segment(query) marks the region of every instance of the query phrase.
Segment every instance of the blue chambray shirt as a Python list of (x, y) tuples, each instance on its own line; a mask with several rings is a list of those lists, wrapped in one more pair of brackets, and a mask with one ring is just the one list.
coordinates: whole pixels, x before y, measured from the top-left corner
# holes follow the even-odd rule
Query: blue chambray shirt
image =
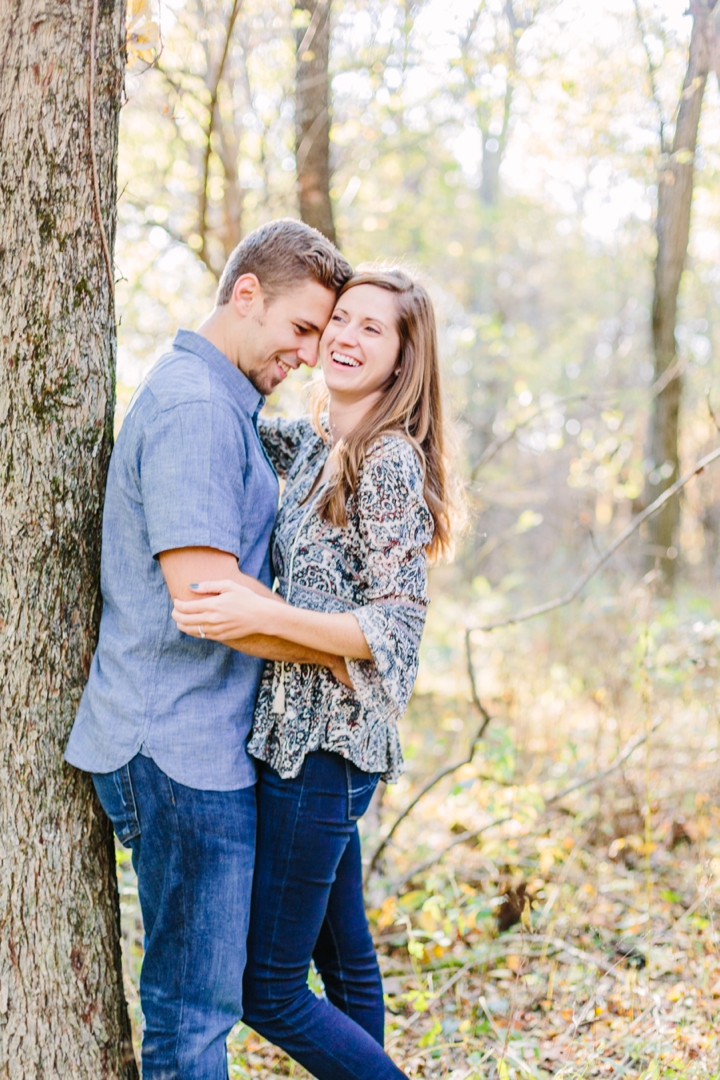
[(243, 571), (270, 585), (269, 539), (277, 508), (279, 482), (258, 438), (256, 419), (264, 400), (244, 375), (204, 337), (181, 329), (170, 352), (160, 359), (133, 397), (110, 461), (103, 522), (101, 577), (103, 607), (98, 645), (66, 752), (66, 760), (85, 771), (105, 773), (117, 770), (143, 749), (170, 778), (195, 789), (235, 790), (254, 783), (254, 767), (245, 749), (263, 662), (217, 643), (182, 635), (171, 618), (172, 604), (157, 557), (162, 551), (189, 546), (206, 546), (235, 554)]

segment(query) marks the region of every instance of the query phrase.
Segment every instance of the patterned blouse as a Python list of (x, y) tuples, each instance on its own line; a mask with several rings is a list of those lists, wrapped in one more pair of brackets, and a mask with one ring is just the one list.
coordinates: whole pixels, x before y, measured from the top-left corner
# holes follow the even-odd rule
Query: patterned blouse
[(381, 437), (367, 455), (355, 493), (347, 502), (348, 526), (339, 528), (321, 519), (316, 509), (317, 495), (306, 500), (329, 455), (330, 445), (316, 433), (308, 419), (259, 419), (260, 436), (270, 460), (286, 483), (270, 546), (281, 595), (296, 606), (331, 613), (351, 612), (356, 616), (374, 659), (346, 661), (353, 690), (338, 682), (328, 669), (313, 665), (267, 662), (261, 682), (248, 751), (268, 763), (285, 779), (298, 775), (306, 754), (319, 748), (341, 754), (365, 772), (376, 772), (392, 783), (404, 768), (396, 722), (405, 712), (416, 678), (419, 646), (428, 604), (425, 549), (433, 534), (433, 522), (423, 496), (423, 475), (416, 453), (406, 440), (393, 434)]

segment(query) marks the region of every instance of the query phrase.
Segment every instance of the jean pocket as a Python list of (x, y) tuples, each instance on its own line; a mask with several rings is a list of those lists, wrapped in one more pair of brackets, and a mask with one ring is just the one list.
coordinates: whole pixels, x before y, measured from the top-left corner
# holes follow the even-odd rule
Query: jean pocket
[(346, 769), (348, 785), (348, 818), (352, 821), (358, 821), (367, 810), (379, 780), (380, 774), (363, 772), (351, 762), (346, 760)]
[(102, 807), (112, 823), (115, 833), (122, 844), (126, 846), (141, 833), (140, 823), (128, 764), (110, 774), (92, 774), (93, 783)]

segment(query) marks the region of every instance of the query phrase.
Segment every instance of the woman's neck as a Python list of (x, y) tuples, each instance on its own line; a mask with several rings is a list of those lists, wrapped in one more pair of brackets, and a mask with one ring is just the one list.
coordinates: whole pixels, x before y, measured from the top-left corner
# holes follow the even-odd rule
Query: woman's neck
[(356, 400), (345, 400), (330, 393), (329, 404), (329, 421), (331, 440), (333, 444), (348, 436), (362, 421), (382, 394), (381, 391)]

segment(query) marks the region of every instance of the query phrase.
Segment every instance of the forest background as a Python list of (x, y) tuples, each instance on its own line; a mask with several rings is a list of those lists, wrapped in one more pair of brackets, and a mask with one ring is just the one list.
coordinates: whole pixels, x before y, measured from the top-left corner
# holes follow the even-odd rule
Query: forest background
[[(666, 179), (693, 22), (682, 0), (565, 2), (334, 0), (328, 37), (330, 215), (320, 220), (354, 263), (380, 258), (408, 261), (427, 277), (441, 315), (445, 387), (459, 435), (456, 467), (466, 485), (470, 518), (453, 563), (432, 570), (430, 612), (416, 693), (402, 732), (410, 769), (365, 822), (368, 862), (394, 823), (439, 771), (444, 774), (402, 820), (368, 873), (368, 901), (386, 982), (391, 1050), (412, 1077), (717, 1076), (720, 964), (716, 923), (720, 849), (717, 560), (720, 541), (719, 473), (709, 470), (683, 488), (669, 552), (645, 523), (570, 603), (519, 625), (472, 631), (563, 595), (650, 502), (677, 478), (675, 462), (651, 457), (652, 410), (669, 382), (659, 379), (652, 332), (658, 186)], [(137, 50), (121, 124), (118, 266), (119, 354), (118, 421), (135, 385), (180, 325), (194, 325), (208, 308), (226, 255), (243, 233), (270, 217), (298, 213), (298, 184), (309, 143), (296, 134), (297, 85), (302, 62), (324, 63), (320, 36), (306, 38), (315, 4), (189, 0), (162, 7), (162, 52), (153, 53), (156, 15), (136, 7)], [(720, 288), (720, 103), (715, 79), (706, 83), (695, 162), (691, 233), (675, 326), (675, 381), (682, 386), (678, 440), (680, 474), (717, 444), (711, 389)], [(288, 1061), (243, 1029), (233, 1041), (232, 1076), (291, 1074)], [(132, 878), (124, 869), (124, 904), (128, 964), (134, 971), (141, 948)], [(295, 378), (267, 406), (295, 415), (304, 405)]]
[[(402, 730), (409, 772), (377, 801), (364, 824), (368, 909), (386, 983), (389, 1051), (413, 1077), (719, 1077), (720, 961), (718, 950), (720, 719), (717, 696), (719, 465), (686, 479), (717, 445), (716, 310), (720, 303), (720, 114), (716, 1), (608, 0), (185, 0), (130, 0), (126, 31), (127, 69), (121, 121), (115, 267), (118, 334), (117, 429), (135, 387), (181, 325), (194, 327), (210, 307), (223, 261), (243, 234), (270, 217), (300, 215), (335, 236), (351, 261), (399, 258), (425, 274), (441, 317), (444, 382), (458, 437), (455, 468), (466, 489), (469, 520), (452, 563), (435, 567), (417, 689)], [(43, 789), (43, 815), (64, 788), (70, 831), (38, 861), (19, 828), (17, 887), (6, 877), (11, 916), (0, 955), (5, 970), (30, 972), (66, 993), (65, 939), (72, 976), (67, 1023), (115, 1063), (124, 1019), (95, 1020), (113, 942), (94, 892), (105, 889), (101, 859), (87, 872), (104, 826), (91, 813), (89, 835), (72, 800), (89, 805), (78, 781), (53, 772)], [(29, 1077), (41, 1036), (61, 1061), (71, 1045), (35, 1007), (0, 989), (2, 1037), (27, 1048), (14, 1062)], [(56, 653), (38, 682), (40, 702), (60, 700), (53, 737), (60, 740), (81, 684), (75, 672), (62, 691), (65, 633), (76, 633), (78, 597), (71, 586), (48, 639)], [(125, 980), (137, 1047), (142, 933), (135, 884), (125, 851), (118, 851)], [(40, 821), (23, 757), (44, 752), (33, 721), (2, 749), (26, 785), (4, 782), (3, 821)], [(231, 1039), (231, 1077), (303, 1074), (243, 1027)], [(74, 381), (30, 384), (33, 419), (8, 413), (21, 438), (73, 406)], [(10, 645), (5, 694), (22, 717), (25, 672), (37, 671), (26, 626), (1, 624)], [(94, 513), (76, 490), (84, 530), (75, 541), (68, 495), (65, 547), (38, 563), (68, 577), (85, 565)], [(92, 299), (93, 334), (110, 325), (94, 296), (98, 268), (78, 278), (62, 325), (71, 337)], [(99, 155), (86, 205), (112, 202), (112, 125), (106, 143), (98, 110)], [(294, 378), (267, 406), (294, 415), (305, 406), (300, 379)], [(47, 493), (39, 486), (38, 536), (49, 544), (63, 504), (47, 519)], [(89, 426), (77, 421), (79, 461), (95, 460)], [(40, 247), (54, 243), (53, 222), (37, 200)], [(104, 58), (97, 100), (110, 104), (114, 85)], [(674, 486), (680, 491), (641, 524), (656, 499)], [(41, 944), (54, 925), (43, 904), (59, 911), (55, 943)], [(24, 926), (32, 927), (26, 960), (16, 958)], [(57, 879), (72, 882), (71, 899), (54, 899)], [(110, 367), (95, 378), (101, 410)], [(86, 578), (81, 599), (89, 612), (94, 581)], [(73, 1008), (77, 992), (91, 1003), (86, 1013)]]

